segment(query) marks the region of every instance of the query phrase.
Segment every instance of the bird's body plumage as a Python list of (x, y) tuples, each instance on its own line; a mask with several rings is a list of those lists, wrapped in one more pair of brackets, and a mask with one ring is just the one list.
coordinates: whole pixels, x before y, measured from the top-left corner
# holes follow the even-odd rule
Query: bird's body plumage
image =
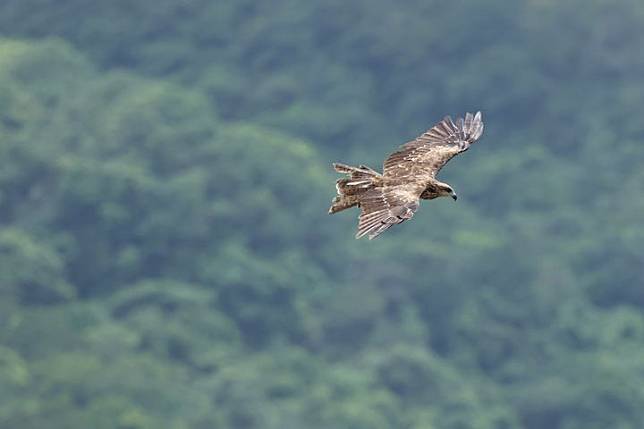
[(456, 197), (449, 185), (436, 179), (437, 173), (451, 158), (464, 151), (481, 136), (483, 129), (480, 111), (475, 115), (467, 113), (464, 118), (459, 118), (456, 123), (447, 117), (415, 139), (403, 145), (385, 160), (382, 174), (366, 166), (353, 167), (338, 163), (333, 164), (336, 171), (348, 175), (336, 182), (337, 194), (328, 213), (335, 213), (357, 205), (361, 210), (356, 238), (366, 235), (371, 239), (376, 237), (392, 226), (403, 222), (411, 218), (418, 208), (420, 199), (432, 199), (444, 196)]

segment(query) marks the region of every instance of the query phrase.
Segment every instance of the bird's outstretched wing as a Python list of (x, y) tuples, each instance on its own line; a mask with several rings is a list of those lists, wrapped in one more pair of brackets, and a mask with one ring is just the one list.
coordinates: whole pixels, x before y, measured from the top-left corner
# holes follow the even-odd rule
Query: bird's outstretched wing
[(395, 186), (390, 186), (382, 188), (373, 188), (367, 191), (360, 199), (360, 205), (361, 211), (356, 238), (360, 238), (368, 234), (369, 239), (373, 239), (392, 226), (403, 222), (411, 218), (419, 206), (419, 198), (422, 188), (409, 184)]
[(481, 136), (484, 127), (481, 118), (481, 111), (475, 114), (467, 113), (464, 118), (458, 118), (456, 123), (448, 116), (414, 140), (403, 145), (386, 159), (384, 163), (384, 177), (400, 178), (407, 177), (412, 180), (419, 180), (423, 177), (428, 178), (434, 178), (440, 169), (454, 156), (464, 151)]

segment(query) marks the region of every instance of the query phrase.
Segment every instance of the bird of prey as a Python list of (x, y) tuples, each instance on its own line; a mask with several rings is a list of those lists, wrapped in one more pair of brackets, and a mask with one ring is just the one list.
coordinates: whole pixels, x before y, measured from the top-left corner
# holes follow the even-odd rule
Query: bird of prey
[(367, 235), (369, 239), (373, 239), (392, 226), (412, 218), (419, 206), (420, 198), (429, 200), (440, 197), (448, 196), (456, 200), (457, 196), (450, 185), (436, 179), (437, 172), (454, 156), (467, 150), (482, 134), (484, 126), (481, 117), (481, 111), (474, 115), (469, 113), (455, 122), (448, 116), (414, 140), (403, 145), (385, 160), (383, 174), (363, 165), (354, 167), (339, 163), (332, 164), (336, 171), (348, 175), (336, 181), (337, 196), (333, 199), (329, 215), (356, 206), (360, 209), (357, 239)]

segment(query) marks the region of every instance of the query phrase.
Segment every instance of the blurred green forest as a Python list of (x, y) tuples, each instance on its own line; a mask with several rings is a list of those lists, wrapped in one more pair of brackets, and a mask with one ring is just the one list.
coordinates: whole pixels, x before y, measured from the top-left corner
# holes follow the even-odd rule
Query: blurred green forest
[[(0, 427), (10, 429), (226, 429), (641, 429), (644, 425), (644, 3), (640, 0), (459, 0), (357, 1), (141, 0), (1, 0), (0, 5)], [(331, 161), (378, 167), (387, 154), (443, 117), (482, 109), (487, 129), (481, 141), (442, 171), (441, 178), (454, 186), (461, 199), (425, 202), (413, 221), (392, 229), (375, 241), (354, 241), (357, 213), (325, 214), (335, 190)]]

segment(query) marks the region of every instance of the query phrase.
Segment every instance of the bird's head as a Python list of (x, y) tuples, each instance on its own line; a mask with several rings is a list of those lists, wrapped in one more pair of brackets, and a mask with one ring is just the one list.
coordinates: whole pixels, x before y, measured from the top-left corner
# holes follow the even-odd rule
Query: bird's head
[(454, 190), (450, 185), (444, 183), (439, 186), (439, 196), (451, 197), (453, 200), (457, 200), (457, 196)]

